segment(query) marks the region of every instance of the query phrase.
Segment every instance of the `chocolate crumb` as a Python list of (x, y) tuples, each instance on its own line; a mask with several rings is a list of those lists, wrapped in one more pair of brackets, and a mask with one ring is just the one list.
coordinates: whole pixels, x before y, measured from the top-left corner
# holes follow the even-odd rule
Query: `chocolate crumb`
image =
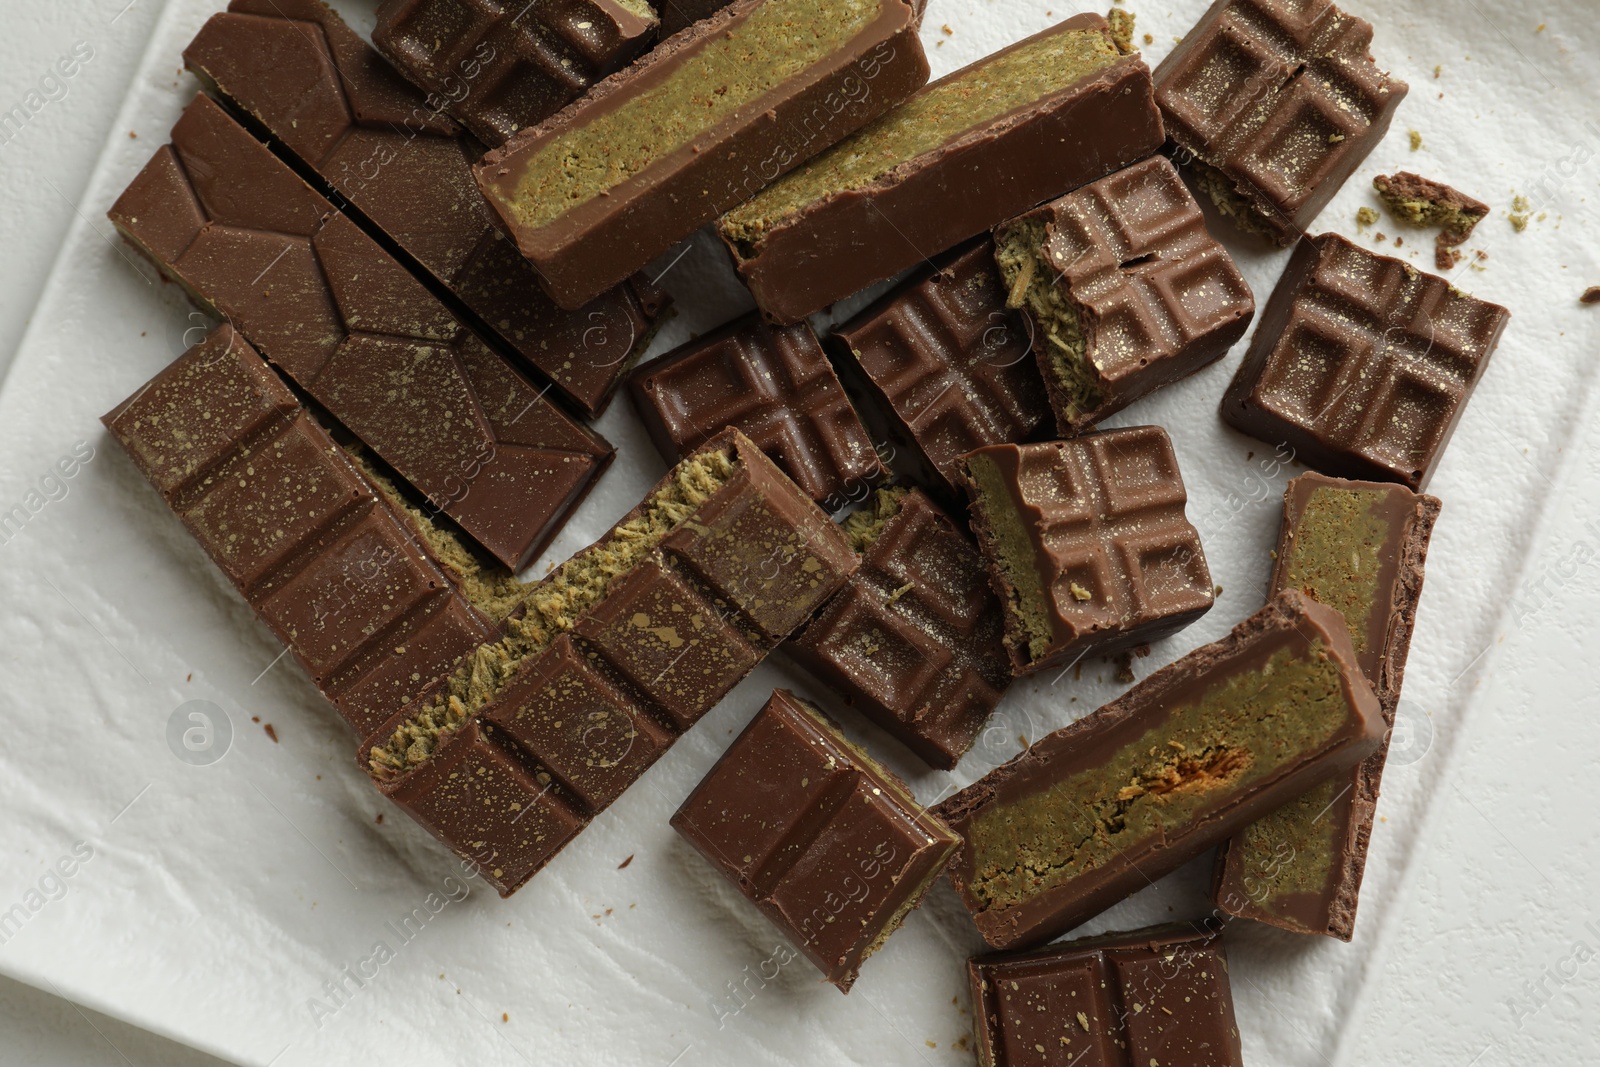
[(1115, 676), (1116, 681), (1123, 684), (1130, 684), (1137, 680), (1132, 668), (1133, 653), (1129, 651), (1123, 651), (1113, 658), (1117, 668)]
[(1590, 286), (1580, 297), (1580, 302), (1587, 305), (1600, 304), (1600, 286)]
[(1408, 134), (1411, 151), (1415, 152), (1421, 149), (1423, 145), (1423, 138), (1421, 133), (1416, 130), (1409, 130)]
[(272, 723), (266, 723), (263, 728), (268, 737), (275, 743), (279, 743), (279, 740), (274, 727)]
[(619, 864), (617, 869), (621, 870), (626, 868), (630, 865), (634, 858), (634, 854), (631, 854)]
[(375, 823), (381, 825), (384, 821), (384, 814), (380, 812), (376, 814), (375, 819)]

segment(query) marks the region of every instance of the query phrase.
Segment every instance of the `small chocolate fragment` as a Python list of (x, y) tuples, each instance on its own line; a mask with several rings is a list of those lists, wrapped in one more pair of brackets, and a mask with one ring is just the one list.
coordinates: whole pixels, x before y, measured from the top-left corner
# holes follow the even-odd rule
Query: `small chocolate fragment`
[(938, 806), (937, 811), (965, 840), (950, 870), (951, 879), (988, 944), (998, 948), (1020, 947), (1053, 939), (1170, 872), (1250, 823), (1370, 754), (1381, 742), (1385, 727), (1375, 696), (1362, 676), (1342, 616), (1294, 590), (1285, 590), (1221, 641), (1194, 650), (1087, 717), (1057, 731)]
[[(1424, 574), (1427, 547), (1441, 502), (1392, 483), (1346, 481), (1308, 472), (1288, 483), (1271, 591), (1293, 588), (1339, 611), (1346, 620), (1359, 667), (1376, 694), (1385, 724), (1392, 728)], [(1352, 939), (1357, 902), (1388, 743), (1348, 773), (1338, 775), (1246, 828), (1219, 850), (1213, 896), (1224, 911), (1302, 933)]]
[(497, 147), (519, 130), (549, 117), (584, 93), (593, 83), (628, 64), (656, 40), (656, 10), (644, 0), (540, 0), (536, 3), (502, 3), (497, 0), (384, 0), (378, 10), (373, 42), (409, 79), (429, 93), (430, 105), (453, 115), (486, 144)]
[(864, 960), (877, 950), (919, 903), (960, 843), (953, 833), (918, 803), (903, 783), (848, 741), (821, 712), (779, 688), (675, 814), (670, 824), (771, 920), (843, 993), (849, 991)]
[(1167, 433), (1157, 426), (1109, 430), (1071, 440), (985, 447), (966, 457), (966, 487), (971, 499), (971, 523), (1005, 612), (1007, 647), (1015, 674), (1021, 675), (1142, 644), (1173, 634), (1208, 611), (1214, 602), (1213, 586), (1198, 534), (1185, 517), (1186, 492)]
[(899, 107), (725, 214), (717, 226), (738, 270), (769, 320), (787, 324), (985, 231), (1002, 220), (1157, 151), (1164, 138), (1149, 71), (1140, 57), (1119, 54), (1103, 16), (1083, 13), (927, 85)]
[(1175, 1067), (1242, 1067), (1242, 1053), (1221, 929), (1216, 925), (1170, 924), (1127, 933), (1115, 933), (1055, 945), (1029, 953), (977, 957), (968, 962), (979, 1067), (1144, 1067), (1147, 1063)]
[(1062, 437), (1075, 435), (1159, 387), (1173, 383), (1220, 358), (1243, 335), (1255, 313), (1254, 295), (1224, 248), (1208, 234), (1199, 208), (1168, 159), (1153, 156), (995, 228), (996, 256), (1011, 307), (1021, 308), (1032, 326), (1033, 349), (1050, 394)]
[(656, 446), (669, 461), (696, 448), (725, 427), (734, 426), (747, 435), (815, 500), (831, 511), (862, 498), (885, 473), (874, 446), (809, 325), (774, 328), (752, 312), (639, 368), (629, 380), (630, 395)]
[(1419, 227), (1439, 226), (1441, 231), (1436, 237), (1436, 268), (1444, 272), (1451, 269), (1460, 261), (1460, 253), (1453, 250), (1466, 241), (1477, 224), (1490, 213), (1489, 206), (1451, 187), (1403, 170), (1391, 176), (1379, 175), (1372, 180), (1380, 198), (1397, 218)]
[(1581, 303), (1590, 305), (1600, 303), (1600, 286), (1592, 286), (1585, 290), (1583, 294), (1579, 297)]
[(849, 696), (851, 705), (935, 767), (951, 769), (974, 742), (1012, 680), (1003, 641), (1004, 624), (1000, 606), (989, 586), (982, 559), (968, 537), (919, 490), (879, 489), (868, 505), (845, 521), (845, 531), (862, 559), (861, 569), (812, 621), (784, 646), (789, 655), (816, 678)]
[(1217, 0), (1155, 71), (1156, 95), (1181, 164), (1228, 219), (1283, 246), (1294, 243), (1382, 138), (1409, 86), (1379, 69), (1369, 53), (1372, 25), (1323, 0)]
[(985, 237), (941, 255), (886, 296), (832, 332), (828, 342), (846, 382), (871, 399), (862, 408), (868, 420), (882, 422), (886, 437), (914, 458), (919, 479), (940, 485), (948, 492), (960, 476), (962, 455), (982, 446), (1035, 439), (1051, 427), (1050, 405), (1030, 347), (1026, 325), (1005, 307), (990, 240)]
[(1510, 315), (1506, 309), (1464, 294), (1437, 276), (1421, 273), (1404, 261), (1371, 253), (1334, 234), (1322, 234), (1299, 243), (1262, 315), (1250, 348), (1222, 401), (1222, 417), (1230, 425), (1267, 443), (1286, 443), (1300, 460), (1331, 475), (1394, 481), (1420, 491), (1430, 478)]
[(476, 169), (479, 186), (526, 258), (537, 267), (559, 306), (578, 308), (787, 171), (903, 101), (926, 82), (928, 71), (909, 0), (740, 0), (670, 38), (632, 66), (602, 81), (576, 103), (490, 152)]

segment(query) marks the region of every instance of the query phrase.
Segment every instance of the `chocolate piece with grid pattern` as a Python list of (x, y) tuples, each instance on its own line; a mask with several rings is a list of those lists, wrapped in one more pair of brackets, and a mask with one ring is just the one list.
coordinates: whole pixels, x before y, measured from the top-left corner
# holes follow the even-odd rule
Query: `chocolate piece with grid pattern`
[(1509, 319), (1507, 309), (1460, 292), (1442, 278), (1420, 272), (1404, 261), (1375, 254), (1331, 233), (1301, 241), (1266, 307), (1251, 346), (1224, 397), (1221, 415), (1230, 425), (1263, 441), (1288, 443), (1299, 459), (1322, 472), (1342, 477), (1400, 482), (1415, 491), (1425, 487)]

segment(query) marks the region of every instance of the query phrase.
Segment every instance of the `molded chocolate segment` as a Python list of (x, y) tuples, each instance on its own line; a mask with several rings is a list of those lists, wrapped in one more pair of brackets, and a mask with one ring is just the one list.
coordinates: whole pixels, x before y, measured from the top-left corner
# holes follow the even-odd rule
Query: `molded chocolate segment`
[(1153, 156), (995, 228), (996, 254), (1010, 306), (1021, 308), (1031, 325), (1034, 351), (1064, 438), (1075, 435), (1158, 388), (1182, 379), (1221, 357), (1243, 334), (1254, 316), (1254, 296), (1225, 249), (1207, 231), (1199, 208), (1169, 161)]
[(559, 310), (540, 287), (538, 276), (500, 229), (472, 179), (471, 167), (480, 151), (320, 0), (233, 0), (227, 12), (212, 16), (184, 53), (186, 65), (271, 141), (292, 155), (326, 192), (358, 211), (374, 230), (433, 277), (501, 343), (551, 381), (587, 415), (597, 415), (644, 348), (654, 320), (669, 301), (641, 275), (604, 294), (575, 313)]
[(1385, 728), (1376, 698), (1360, 673), (1342, 616), (1288, 589), (1220, 641), (1200, 648), (1153, 675), (1110, 704), (1052, 734), (936, 808), (965, 841), (950, 870), (951, 879), (989, 945), (1007, 949), (1051, 940), (1175, 869), (1243, 827), (1375, 751)]
[(657, 448), (671, 461), (695, 448), (728, 425), (744, 432), (814, 499), (833, 511), (864, 495), (871, 484), (886, 475), (874, 446), (808, 324), (773, 329), (752, 313), (641, 367), (630, 379), (630, 394)]
[(256, 348), (429, 500), (510, 568), (521, 569), (547, 544), (613, 457), (611, 445), (567, 416), (460, 322), (410, 273), (207, 97), (192, 101), (171, 136), (107, 214), (125, 236), (199, 303), (227, 320)]
[(383, 0), (373, 34), (374, 43), (406, 76), (429, 93), (429, 106), (452, 114), (486, 144), (497, 147), (516, 132), (558, 112), (595, 82), (630, 62), (655, 41), (657, 21), (653, 7), (642, 0), (541, 0), (537, 3), (505, 3), (500, 0)]
[(1148, 1064), (1188, 1067), (1243, 1067), (1241, 1046), (1221, 928), (1175, 924), (1069, 942), (1030, 953), (977, 957), (968, 962), (979, 1067), (1143, 1067)]
[(1222, 212), (1246, 231), (1259, 233), (1285, 246), (1295, 241), (1382, 138), (1409, 86), (1378, 69), (1369, 52), (1372, 26), (1323, 0), (1218, 0), (1155, 70), (1156, 96), (1180, 161)]
[(828, 343), (848, 381), (876, 400), (863, 408), (869, 417), (885, 423), (886, 436), (909, 451), (919, 465), (921, 478), (949, 489), (959, 480), (963, 455), (982, 446), (1033, 439), (1050, 426), (1050, 406), (1030, 346), (1026, 326), (1007, 308), (987, 236), (941, 256), (831, 334)]
[(521, 251), (540, 271), (549, 292), (562, 307), (577, 308), (790, 169), (888, 110), (926, 83), (928, 68), (916, 31), (916, 16), (907, 0), (741, 0), (669, 39), (632, 66), (603, 81), (573, 105), (490, 152), (475, 171), (481, 188)]
[(1169, 438), (1161, 428), (1151, 426), (1106, 431), (1071, 440), (987, 447), (966, 456), (966, 487), (971, 498), (971, 523), (1006, 615), (1006, 643), (1015, 673), (1019, 675), (1156, 640), (1176, 632), (1208, 611), (1214, 602), (1213, 587), (1198, 533), (1185, 517), (1186, 493)]
[[(1376, 693), (1385, 722), (1392, 728), (1423, 579), (1427, 547), (1441, 502), (1390, 483), (1344, 481), (1309, 472), (1288, 483), (1271, 590), (1294, 588), (1339, 611), (1347, 622), (1359, 666)], [(1301, 933), (1324, 934), (1350, 941), (1388, 742), (1349, 773), (1334, 778), (1246, 828), (1223, 846), (1218, 857), (1213, 895), (1225, 911)]]
[(1404, 261), (1375, 254), (1331, 233), (1300, 242), (1264, 311), (1250, 348), (1223, 399), (1222, 416), (1230, 425), (1267, 443), (1286, 442), (1301, 461), (1332, 475), (1394, 481), (1420, 491), (1431, 476), (1511, 314), (1505, 308), (1466, 295), (1438, 276), (1421, 273)]
[(1165, 138), (1149, 72), (1141, 58), (1118, 53), (1103, 16), (1084, 13), (987, 57), (923, 88), (901, 106), (725, 214), (717, 228), (763, 312), (774, 322), (789, 323), (982, 232), (1004, 219), (1157, 151)]
[(845, 739), (822, 713), (780, 688), (672, 817), (672, 826), (762, 911), (843, 992), (848, 992), (864, 960), (878, 949), (921, 899), (959, 844), (953, 833), (918, 804), (902, 782)]
[(951, 769), (974, 742), (1012, 680), (1003, 643), (1004, 621), (979, 555), (969, 538), (919, 490), (880, 490), (859, 515), (872, 519), (870, 526), (853, 517), (845, 525), (863, 558), (861, 569), (812, 621), (784, 646), (790, 656), (819, 680), (846, 694), (850, 704), (933, 766)]

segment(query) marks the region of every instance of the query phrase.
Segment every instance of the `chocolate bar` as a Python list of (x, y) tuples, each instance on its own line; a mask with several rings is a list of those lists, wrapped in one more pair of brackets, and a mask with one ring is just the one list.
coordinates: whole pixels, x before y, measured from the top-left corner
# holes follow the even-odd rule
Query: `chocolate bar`
[(1185, 517), (1186, 493), (1168, 435), (1158, 426), (1109, 430), (1071, 440), (985, 447), (965, 457), (965, 484), (971, 499), (971, 523), (1005, 614), (1006, 643), (1014, 673), (1021, 675), (1154, 641), (1180, 630), (1209, 610), (1214, 601), (1211, 578), (1197, 532)]
[(1376, 750), (1386, 729), (1376, 698), (1361, 674), (1342, 615), (1290, 588), (1219, 641), (1199, 648), (1153, 675), (1097, 711), (1049, 735), (935, 809), (966, 842), (950, 870), (952, 881), (987, 943), (1003, 950), (1048, 941), (1090, 918)]
[(429, 95), (430, 104), (455, 116), (484, 143), (496, 147), (520, 130), (556, 113), (600, 79), (625, 66), (656, 41), (656, 10), (644, 0), (541, 0), (537, 3), (502, 3), (497, 0), (385, 0), (379, 6), (372, 40), (388, 59)]
[[(1384, 722), (1392, 728), (1423, 579), (1428, 542), (1441, 502), (1391, 483), (1347, 481), (1309, 472), (1288, 483), (1271, 590), (1294, 588), (1337, 610), (1345, 617), (1361, 672), (1374, 689)], [(1301, 933), (1352, 939), (1357, 902), (1387, 748), (1383, 746), (1347, 774), (1336, 776), (1243, 830), (1220, 849), (1213, 895), (1223, 911)]]
[(1263, 441), (1286, 443), (1300, 460), (1330, 475), (1398, 482), (1416, 491), (1426, 486), (1510, 316), (1505, 308), (1468, 296), (1437, 276), (1421, 273), (1404, 261), (1371, 253), (1334, 234), (1322, 234), (1299, 243), (1266, 307), (1246, 355), (1222, 401), (1222, 417), (1230, 425)]
[(325, 194), (357, 213), (378, 236), (437, 282), (503, 350), (517, 354), (589, 416), (598, 415), (643, 349), (668, 298), (639, 274), (575, 312), (559, 310), (541, 289), (536, 273), (498, 228), (470, 173), (480, 151), (320, 0), (233, 0), (227, 12), (212, 16), (183, 54), (187, 67), (260, 133), (288, 154)]
[(927, 85), (898, 108), (729, 211), (718, 223), (718, 231), (762, 311), (774, 322), (789, 323), (989, 229), (998, 222), (1157, 151), (1164, 139), (1148, 68), (1138, 56), (1124, 56), (1116, 49), (1103, 16), (1083, 13)]
[(223, 324), (101, 420), (197, 541), (355, 730), (364, 736), (406, 704), (422, 685), (480, 644), (496, 639), (499, 620), (470, 603), (439, 559), (256, 353), (231, 327)]
[(843, 528), (862, 559), (861, 568), (807, 626), (784, 645), (786, 652), (815, 678), (846, 695), (848, 703), (932, 765), (949, 770), (972, 745), (1012, 681), (1003, 641), (1004, 623), (999, 604), (989, 586), (983, 562), (967, 535), (920, 490), (893, 487), (878, 490), (864, 508), (847, 518)]
[(828, 341), (847, 385), (866, 398), (861, 410), (910, 461), (919, 479), (949, 492), (960, 476), (961, 456), (982, 446), (1035, 439), (1050, 428), (1051, 411), (1024, 323), (1006, 308), (990, 241), (985, 237), (941, 255), (870, 307), (832, 332)]
[(1030, 323), (1033, 346), (1063, 438), (1075, 435), (1158, 388), (1182, 379), (1220, 358), (1244, 334), (1255, 313), (1253, 294), (1225, 249), (1206, 230), (1201, 212), (1168, 159), (1152, 156), (995, 228), (996, 258), (1011, 307), (1021, 308)]
[(460, 322), (410, 273), (207, 97), (201, 96), (186, 108), (170, 137), (107, 214), (124, 236), (201, 305), (214, 311), (431, 502), (506, 565), (520, 570), (546, 545), (614, 456), (610, 443), (569, 418)]
[(746, 437), (730, 429), (683, 460), (612, 531), (527, 590), (506, 620), (504, 638), (482, 645), (368, 738), (358, 756), (381, 790), (461, 857), (475, 862), (503, 896), (519, 888), (846, 581), (859, 564), (840, 530)]
[(779, 688), (674, 815), (670, 824), (774, 923), (843, 993), (849, 991), (864, 960), (877, 951), (920, 901), (959, 844), (954, 834), (921, 806), (898, 779), (845, 739), (821, 712)]
[(1155, 70), (1156, 96), (1179, 159), (1222, 214), (1241, 227), (1285, 246), (1295, 242), (1382, 138), (1409, 86), (1379, 69), (1369, 53), (1373, 27), (1324, 0), (1217, 0)]
[(521, 251), (540, 271), (549, 292), (562, 307), (579, 307), (801, 162), (888, 110), (924, 84), (929, 70), (917, 35), (915, 14), (907, 0), (741, 0), (667, 40), (638, 62), (595, 86), (583, 99), (489, 153), (475, 171), (481, 188)]
[(1188, 1067), (1243, 1067), (1242, 1053), (1221, 929), (1214, 925), (1171, 924), (1138, 931), (1111, 934), (1064, 943), (1029, 953), (975, 957), (968, 964), (979, 1067), (1141, 1067), (1148, 1064)]

